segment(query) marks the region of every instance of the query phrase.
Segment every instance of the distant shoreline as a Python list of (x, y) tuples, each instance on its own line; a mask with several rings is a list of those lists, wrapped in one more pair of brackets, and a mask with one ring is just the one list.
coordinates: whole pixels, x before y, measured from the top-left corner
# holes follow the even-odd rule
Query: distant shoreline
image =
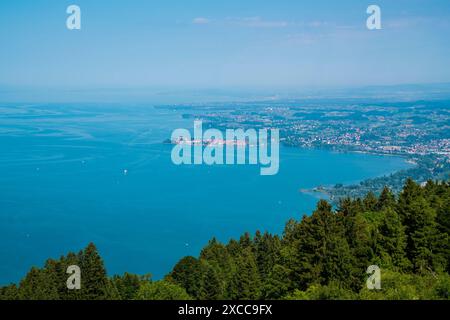
[[(407, 171), (415, 168), (419, 166), (418, 162), (410, 158), (420, 155), (414, 155), (395, 153), (386, 153), (374, 151), (352, 150), (344, 150), (324, 148), (310, 148), (301, 146), (295, 147), (296, 146), (287, 145), (287, 147), (298, 148), (314, 149), (325, 150), (332, 150), (333, 152), (346, 154), (346, 153), (374, 155), (379, 156), (388, 156), (402, 158), (405, 163), (412, 165), (413, 166), (409, 168), (396, 171), (389, 174), (391, 176), (399, 173), (403, 171)], [(333, 194), (333, 190), (337, 187), (330, 185), (320, 185), (312, 188), (300, 188), (298, 191), (303, 194), (309, 195), (319, 199), (324, 199), (333, 202), (338, 201)], [(344, 188), (360, 186), (361, 184), (368, 183), (374, 179), (378, 179), (387, 178), (387, 174), (384, 175), (361, 180), (357, 183), (342, 184), (343, 189)]]

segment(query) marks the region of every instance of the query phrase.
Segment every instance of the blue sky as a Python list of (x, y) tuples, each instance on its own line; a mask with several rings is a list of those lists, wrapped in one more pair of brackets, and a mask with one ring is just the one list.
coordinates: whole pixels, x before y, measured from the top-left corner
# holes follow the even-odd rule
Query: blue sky
[[(231, 0), (221, 1), (179, 0), (131, 0), (127, 1), (77, 0), (68, 1), (42, 0), (0, 1), (0, 86), (95, 88), (175, 87), (180, 88), (311, 87), (377, 85), (450, 82), (450, 0), (340, 1)], [(66, 7), (71, 4), (80, 5), (82, 13), (82, 28), (79, 32), (66, 30)], [(369, 31), (365, 25), (367, 17), (366, 9), (369, 4), (378, 4), (382, 11), (382, 30)]]

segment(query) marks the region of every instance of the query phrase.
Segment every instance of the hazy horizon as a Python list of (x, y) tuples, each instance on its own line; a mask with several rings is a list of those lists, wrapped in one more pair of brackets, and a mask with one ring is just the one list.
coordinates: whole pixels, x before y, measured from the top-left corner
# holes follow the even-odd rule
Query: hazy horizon
[(358, 86), (301, 87), (296, 88), (290, 87), (213, 87), (209, 88), (157, 87), (97, 87), (93, 88), (79, 87), (34, 87), (0, 86), (0, 103), (88, 103), (92, 102), (117, 103), (142, 103), (165, 104), (240, 102), (265, 101), (280, 102), (287, 100), (304, 100), (309, 101), (325, 99), (346, 100), (350, 101), (355, 100), (380, 101), (395, 102), (421, 100), (441, 100), (450, 99), (450, 83), (432, 83), (428, 84), (413, 84)]

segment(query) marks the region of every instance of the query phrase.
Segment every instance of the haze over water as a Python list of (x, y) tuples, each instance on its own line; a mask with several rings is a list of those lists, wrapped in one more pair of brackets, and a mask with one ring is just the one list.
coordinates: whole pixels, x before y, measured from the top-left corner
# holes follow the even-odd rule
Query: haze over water
[(172, 146), (161, 143), (177, 128), (193, 129), (193, 120), (182, 119), (180, 111), (153, 108), (149, 106), (91, 105), (31, 105), (3, 104), (0, 108), (0, 255), (0, 285), (18, 281), (34, 265), (42, 265), (48, 257), (56, 258), (70, 251), (78, 251), (92, 241), (97, 245), (105, 262), (109, 274), (128, 272), (144, 274), (149, 272), (157, 279), (168, 273), (176, 262), (185, 255), (198, 255), (200, 249), (213, 236), (224, 242), (247, 231), (253, 233), (257, 230), (281, 233), (288, 218), (300, 219), (303, 213), (311, 214), (318, 199), (311, 195), (300, 193), (298, 189), (340, 183), (352, 183), (393, 172), (410, 166), (403, 159), (396, 157), (291, 148), (280, 148), (280, 172), (274, 176), (260, 176), (259, 166), (177, 166), (172, 164), (170, 154)]

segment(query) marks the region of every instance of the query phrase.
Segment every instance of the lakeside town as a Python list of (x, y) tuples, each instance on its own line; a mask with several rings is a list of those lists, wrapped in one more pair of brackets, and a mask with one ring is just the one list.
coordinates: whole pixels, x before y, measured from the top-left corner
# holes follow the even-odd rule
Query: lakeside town
[(424, 101), (389, 103), (383, 102), (365, 103), (349, 102), (316, 103), (295, 101), (279, 102), (257, 102), (221, 105), (186, 105), (174, 107), (183, 110), (183, 118), (201, 119), (206, 127), (213, 127), (223, 130), (240, 128), (244, 129), (275, 128), (280, 129), (280, 141), (286, 146), (308, 148), (323, 148), (341, 152), (361, 152), (377, 154), (402, 156), (413, 165), (410, 169), (397, 172), (391, 175), (367, 180), (356, 186), (346, 186), (339, 184), (332, 186), (320, 186), (308, 191), (324, 193), (336, 200), (346, 196), (357, 197), (371, 191), (377, 195), (386, 184), (397, 193), (409, 176), (422, 184), (428, 180), (447, 180), (450, 172), (450, 101), (440, 101)]

